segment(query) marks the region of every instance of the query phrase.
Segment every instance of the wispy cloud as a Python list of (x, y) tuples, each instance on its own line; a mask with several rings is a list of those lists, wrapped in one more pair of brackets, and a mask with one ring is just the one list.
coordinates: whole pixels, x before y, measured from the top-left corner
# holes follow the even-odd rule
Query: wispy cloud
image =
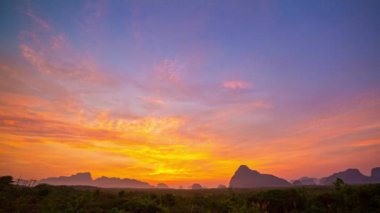
[(157, 98), (145, 97), (138, 97), (145, 102), (153, 104), (160, 105), (165, 104), (165, 102), (161, 99)]
[(52, 36), (51, 39), (51, 48), (54, 50), (62, 48), (66, 41), (65, 42), (65, 38), (63, 34), (57, 34), (59, 35)]
[(226, 89), (233, 90), (243, 90), (251, 88), (251, 84), (249, 82), (242, 80), (230, 80), (232, 81), (227, 81), (223, 82), (222, 86)]
[(105, 82), (108, 80), (106, 75), (104, 75), (100, 72), (97, 64), (90, 59), (89, 59), (84, 55), (80, 55), (76, 52), (71, 51), (67, 50), (56, 52), (58, 48), (62, 47), (62, 41), (54, 41), (52, 48), (56, 51), (51, 51), (43, 47), (33, 47), (30, 45), (24, 44), (20, 44), (20, 49), (22, 54), (27, 61), (36, 68), (37, 71), (57, 77), (63, 79), (68, 79), (89, 82), (100, 83)]
[(156, 65), (154, 69), (160, 79), (165, 80), (174, 84), (179, 84), (182, 79), (181, 80), (181, 75), (183, 72), (184, 66), (173, 60), (167, 59), (165, 59)]
[(51, 28), (49, 23), (45, 20), (39, 16), (35, 14), (35, 12), (31, 10), (27, 10), (25, 14), (31, 18), (38, 26), (42, 28), (49, 29)]

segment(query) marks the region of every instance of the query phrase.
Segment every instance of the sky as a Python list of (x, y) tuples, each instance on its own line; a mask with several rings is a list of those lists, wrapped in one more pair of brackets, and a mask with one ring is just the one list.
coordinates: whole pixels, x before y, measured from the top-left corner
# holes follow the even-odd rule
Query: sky
[(147, 1), (65, 1), (0, 1), (0, 175), (38, 179), (51, 176), (70, 175), (79, 172), (91, 172), (94, 177), (107, 176), (133, 178), (154, 184), (162, 182), (175, 187), (198, 183), (210, 187), (227, 183), (239, 165), (244, 164), (263, 173), (269, 173), (290, 180), (304, 176), (321, 177), (349, 168), (358, 168), (367, 176), (372, 168), (380, 165), (380, 12), (380, 1), (303, 1), (299, 0), (265, 1), (213, 1), (181, 1), (167, 0)]

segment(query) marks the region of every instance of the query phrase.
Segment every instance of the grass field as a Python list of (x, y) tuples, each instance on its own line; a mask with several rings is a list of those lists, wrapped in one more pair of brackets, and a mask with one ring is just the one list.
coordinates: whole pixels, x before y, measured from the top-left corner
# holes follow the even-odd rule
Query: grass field
[(347, 185), (343, 184), (326, 187), (307, 187), (272, 189), (213, 189), (191, 190), (163, 189), (100, 189), (93, 187), (77, 186), (79, 187), (39, 185), (31, 188), (18, 186), (10, 184), (0, 184), (0, 212), (116, 212), (176, 212), (180, 213), (191, 212), (304, 212), (380, 212), (380, 184), (364, 185)]

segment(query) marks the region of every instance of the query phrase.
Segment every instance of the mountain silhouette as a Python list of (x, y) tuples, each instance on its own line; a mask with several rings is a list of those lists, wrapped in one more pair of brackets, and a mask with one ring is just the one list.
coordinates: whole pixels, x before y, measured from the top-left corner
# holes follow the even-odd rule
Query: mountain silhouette
[(164, 183), (158, 183), (156, 187), (156, 188), (163, 189), (167, 189), (170, 187)]
[(380, 167), (375, 167), (377, 168), (373, 168), (371, 171), (371, 182), (376, 183), (380, 183)]
[[(359, 184), (380, 183), (380, 167), (376, 167), (371, 170), (371, 176), (364, 175), (357, 169), (352, 168), (344, 171), (338, 172), (326, 177), (319, 179), (315, 178), (305, 177), (292, 181), (292, 185), (284, 179), (268, 174), (262, 174), (257, 171), (252, 170), (245, 165), (241, 165), (236, 171), (230, 180), (229, 187), (232, 188), (248, 188), (271, 187), (286, 187), (294, 185), (329, 185), (335, 182), (338, 177), (348, 184)], [(148, 183), (133, 179), (124, 178), (108, 177), (103, 176), (94, 180), (90, 172), (82, 172), (70, 176), (48, 177), (39, 181), (40, 184), (61, 185), (90, 186), (108, 188), (150, 188), (154, 187)], [(204, 188), (199, 184), (193, 184), (190, 188), (197, 189)], [(156, 188), (169, 188), (166, 184), (161, 183), (156, 186)], [(223, 185), (217, 188), (224, 188)]]
[(151, 187), (148, 183), (139, 181), (134, 179), (130, 179), (124, 178), (124, 179), (112, 177), (111, 178), (103, 176), (94, 180), (92, 178), (91, 173), (87, 172), (82, 173), (78, 173), (70, 176), (50, 177), (45, 179), (42, 179), (38, 182), (53, 185), (83, 185), (100, 187), (107, 188), (149, 188)]
[(226, 185), (220, 184), (216, 187), (219, 189), (226, 189), (228, 187), (224, 186)]
[(366, 176), (361, 173), (358, 169), (354, 169), (350, 168), (352, 169), (347, 169), (347, 170), (332, 174), (332, 175), (320, 179), (320, 183), (323, 185), (327, 185), (331, 184), (336, 181), (337, 177), (338, 178), (342, 179), (345, 183), (352, 184), (359, 184), (370, 183), (371, 181), (371, 177)]
[(230, 188), (248, 188), (269, 187), (287, 187), (292, 185), (289, 182), (284, 179), (268, 174), (262, 174), (257, 171), (249, 169), (246, 165), (241, 165), (234, 174), (231, 179), (229, 184)]
[(45, 179), (42, 179), (38, 182), (52, 185), (93, 185), (93, 180), (90, 172), (84, 172), (82, 173), (78, 173), (70, 176), (50, 177)]
[(151, 187), (148, 183), (139, 181), (134, 179), (122, 178), (124, 179), (112, 177), (111, 178), (103, 176), (94, 180), (94, 185), (99, 187), (106, 188), (149, 188)]
[(299, 179), (293, 181), (293, 185), (317, 185), (318, 181), (318, 179), (317, 178), (303, 177)]

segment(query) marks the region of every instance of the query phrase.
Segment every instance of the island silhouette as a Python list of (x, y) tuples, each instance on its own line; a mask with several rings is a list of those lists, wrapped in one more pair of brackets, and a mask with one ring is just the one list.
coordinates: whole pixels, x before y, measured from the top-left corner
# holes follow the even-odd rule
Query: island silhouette
[[(358, 169), (350, 168), (319, 179), (318, 178), (304, 177), (295, 180), (289, 181), (271, 174), (263, 174), (258, 171), (250, 169), (247, 165), (240, 165), (229, 181), (229, 188), (254, 188), (277, 187), (288, 187), (304, 185), (332, 185), (338, 178), (349, 184), (359, 184), (380, 183), (380, 167), (376, 167), (371, 170), (371, 176), (367, 176), (361, 173)], [(78, 185), (93, 186), (103, 188), (159, 188), (163, 189), (170, 187), (164, 183), (159, 183), (156, 187), (146, 182), (130, 178), (107, 177), (105, 176), (93, 179), (90, 172), (81, 172), (70, 176), (50, 177), (38, 181), (39, 184), (60, 185)], [(202, 189), (203, 187), (199, 183), (195, 183), (189, 188), (194, 189)], [(223, 184), (217, 188), (226, 188)]]

